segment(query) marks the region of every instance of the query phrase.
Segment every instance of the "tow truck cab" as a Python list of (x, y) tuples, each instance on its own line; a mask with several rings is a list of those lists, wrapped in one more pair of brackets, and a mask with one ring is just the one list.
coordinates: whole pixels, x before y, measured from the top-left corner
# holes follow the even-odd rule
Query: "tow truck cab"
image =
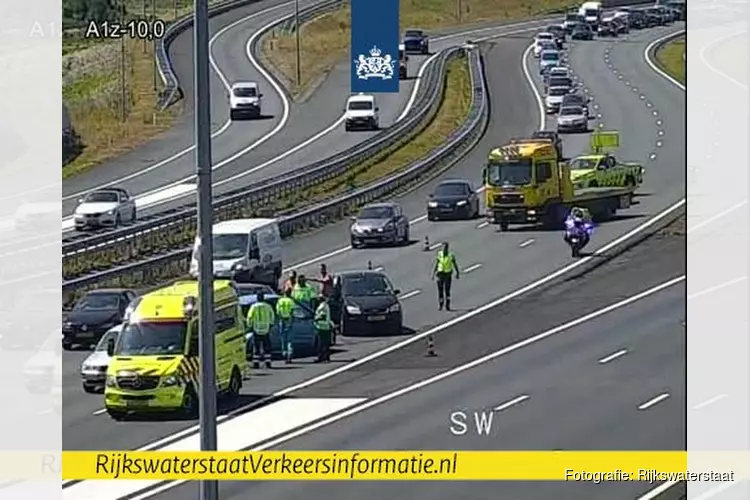
[(486, 215), (490, 222), (498, 225), (502, 231), (508, 230), (510, 224), (542, 224), (550, 228), (560, 227), (569, 209), (575, 205), (588, 208), (594, 218), (601, 220), (610, 217), (619, 209), (629, 208), (635, 186), (619, 188), (592, 188), (576, 189), (572, 183), (569, 165), (561, 160), (553, 141), (530, 138), (526, 140), (517, 140), (490, 151), (487, 164), (483, 170), (483, 183), (485, 190)]

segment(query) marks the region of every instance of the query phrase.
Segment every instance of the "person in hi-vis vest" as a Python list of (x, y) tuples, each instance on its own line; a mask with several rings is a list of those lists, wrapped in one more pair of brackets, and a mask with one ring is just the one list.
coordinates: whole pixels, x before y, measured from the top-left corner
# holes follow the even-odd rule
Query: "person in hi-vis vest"
[(270, 336), (271, 330), (275, 322), (275, 314), (272, 306), (265, 301), (265, 296), (261, 293), (257, 293), (257, 300), (248, 311), (246, 323), (248, 328), (252, 330), (253, 334), (253, 368), (259, 368), (260, 363), (264, 361), (267, 368), (271, 368), (271, 355), (272, 353)]
[(279, 332), (281, 341), (282, 355), (287, 363), (291, 363), (293, 356), (293, 346), (290, 338), (294, 311), (296, 307), (296, 303), (291, 297), (292, 293), (292, 289), (287, 289), (282, 297), (279, 298), (276, 305), (276, 315), (278, 319)]
[(451, 310), (451, 293), (452, 277), (455, 272), (456, 280), (460, 278), (459, 270), (455, 256), (449, 249), (449, 245), (446, 241), (438, 252), (435, 261), (432, 272), (432, 279), (437, 278), (439, 309)]

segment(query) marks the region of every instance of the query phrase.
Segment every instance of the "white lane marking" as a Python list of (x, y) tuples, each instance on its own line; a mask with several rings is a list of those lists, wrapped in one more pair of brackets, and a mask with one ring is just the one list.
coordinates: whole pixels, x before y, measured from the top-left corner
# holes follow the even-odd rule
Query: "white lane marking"
[(646, 410), (663, 401), (670, 397), (670, 393), (663, 393), (645, 402), (638, 406), (638, 410)]
[[(97, 189), (109, 187), (140, 176), (159, 168), (181, 157), (194, 150), (195, 144), (187, 148), (146, 168), (92, 188), (81, 191), (62, 197), (62, 202), (79, 197)], [(214, 42), (231, 28), (255, 18), (265, 15), (273, 11), (292, 5), (293, 1), (269, 8), (242, 18), (224, 27), (215, 34), (209, 41), (209, 60), (212, 67), (228, 91), (231, 86), (213, 58), (211, 51)], [(225, 132), (231, 126), (231, 120), (228, 119), (220, 129), (210, 135), (213, 139)], [(282, 102), (286, 102), (286, 98), (275, 83), (264, 70), (261, 70), (262, 75), (269, 80), (280, 95)], [(254, 63), (257, 69), (260, 66)]]
[(726, 394), (722, 394), (715, 396), (692, 407), (693, 410), (699, 410), (716, 403), (728, 397), (727, 396)]
[(654, 499), (678, 483), (677, 481), (668, 481), (656, 487), (637, 499), (635, 500), (650, 500)]
[(715, 47), (719, 43), (740, 35), (747, 33), (747, 28), (738, 32), (735, 32), (728, 35), (717, 38), (703, 47), (699, 53), (700, 59), (706, 67), (713, 72), (738, 86), (744, 90), (748, 89), (747, 85), (741, 82), (715, 67), (711, 64), (706, 56), (707, 52)]
[(490, 223), (486, 221), (481, 223), (476, 226), (477, 229), (481, 229), (488, 226), (489, 224)]
[(653, 71), (683, 91), (687, 88), (677, 80), (659, 68), (657, 64), (651, 59), (651, 53), (654, 47), (663, 42), (672, 38), (676, 38), (687, 31), (683, 29), (678, 31), (672, 32), (651, 42), (646, 48), (644, 52), (644, 57), (646, 62)]
[(402, 112), (396, 120), (395, 123), (399, 123), (401, 121), (407, 116), (414, 104), (420, 84), (422, 80), (423, 75), (427, 68), (430, 63), (441, 53), (438, 51), (427, 59), (421, 66), (418, 72), (414, 86), (412, 92), (408, 101), (405, 107)]
[(434, 250), (438, 248), (443, 244), (442, 242), (438, 242), (438, 243), (433, 244), (429, 246), (430, 251), (431, 250)]
[(97, 410), (93, 412), (93, 415), (97, 416), (99, 415), (106, 414), (107, 412), (106, 408), (102, 408), (102, 409)]
[(544, 130), (546, 126), (546, 110), (544, 105), (544, 101), (532, 77), (528, 67), (528, 59), (529, 55), (533, 49), (533, 43), (524, 52), (522, 56), (522, 68), (524, 74), (537, 102), (539, 113), (539, 130)]
[(509, 408), (527, 400), (531, 397), (527, 395), (521, 395), (498, 406), (494, 408), (494, 411), (499, 411), (497, 412), (503, 411)]
[[(308, 399), (286, 399), (263, 407), (228, 422), (218, 429), (218, 451), (235, 451), (253, 446), (281, 433), (287, 432), (316, 420), (366, 401), (362, 398), (310, 398)], [(151, 487), (162, 482), (154, 480), (112, 481), (104, 480), (89, 480), (74, 484), (62, 490), (62, 498), (66, 500), (113, 499), (134, 494), (145, 488)], [(167, 446), (164, 451), (191, 451), (200, 449), (199, 436), (194, 435)]]
[(622, 349), (598, 360), (599, 365), (600, 364), (605, 364), (610, 362), (623, 356), (629, 352), (625, 349)]
[(536, 241), (533, 239), (529, 239), (519, 244), (519, 247), (524, 248), (534, 243)]
[(723, 283), (695, 293), (688, 296), (688, 300), (690, 300), (706, 295), (710, 294), (729, 287), (746, 281), (748, 276), (742, 276)]
[(421, 294), (421, 290), (414, 290), (412, 291), (404, 294), (399, 297), (400, 300), (404, 300), (418, 295)]
[(469, 273), (478, 269), (482, 267), (482, 265), (481, 263), (477, 263), (468, 267), (461, 272), (465, 273)]

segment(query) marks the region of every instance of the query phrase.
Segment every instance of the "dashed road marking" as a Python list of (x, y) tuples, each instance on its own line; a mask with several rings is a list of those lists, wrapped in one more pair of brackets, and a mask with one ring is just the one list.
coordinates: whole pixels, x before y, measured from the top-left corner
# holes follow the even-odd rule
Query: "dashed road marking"
[(477, 263), (477, 264), (472, 265), (467, 268), (463, 270), (463, 273), (469, 273), (478, 269), (482, 267), (482, 265), (481, 263)]
[(413, 291), (402, 294), (399, 298), (400, 300), (404, 300), (418, 295), (421, 294), (421, 290), (413, 290)]
[(531, 397), (527, 395), (521, 395), (498, 406), (493, 409), (496, 411), (503, 411), (512, 407), (529, 399)]
[(102, 409), (97, 410), (92, 413), (96, 416), (104, 414), (107, 412), (106, 408), (102, 408)]
[(536, 241), (533, 239), (529, 239), (519, 244), (519, 247), (524, 248), (534, 243)]
[(598, 360), (599, 365), (600, 364), (605, 364), (610, 362), (623, 356), (629, 352), (625, 349), (622, 349)]
[(646, 410), (663, 401), (670, 397), (670, 393), (663, 393), (645, 402), (638, 406), (638, 410)]
[(481, 229), (488, 226), (489, 224), (489, 222), (485, 221), (483, 222), (482, 222), (476, 226), (477, 229)]

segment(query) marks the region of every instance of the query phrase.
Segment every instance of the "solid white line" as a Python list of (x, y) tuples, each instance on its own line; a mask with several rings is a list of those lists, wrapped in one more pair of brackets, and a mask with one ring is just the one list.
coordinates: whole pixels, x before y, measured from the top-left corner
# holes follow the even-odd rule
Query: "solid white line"
[(429, 249), (432, 250), (434, 250), (438, 248), (444, 243), (441, 242), (437, 242), (439, 243), (435, 243), (431, 245), (430, 245)]
[(678, 483), (677, 481), (668, 481), (656, 487), (637, 499), (638, 500), (652, 500)]
[(464, 273), (469, 273), (478, 269), (482, 267), (482, 264), (478, 263), (471, 266), (470, 266), (462, 271)]
[(651, 59), (651, 52), (654, 47), (663, 42), (672, 38), (676, 38), (687, 31), (683, 29), (678, 31), (672, 32), (651, 42), (646, 48), (644, 52), (644, 57), (646, 62), (654, 72), (655, 72), (683, 91), (687, 88), (680, 82), (659, 68), (657, 64)]
[(401, 121), (407, 116), (414, 104), (423, 75), (426, 70), (428, 66), (440, 53), (440, 50), (427, 59), (421, 66), (418, 72), (413, 88), (411, 95), (404, 109), (397, 119), (395, 123), (399, 123)]
[(523, 248), (528, 246), (534, 243), (536, 241), (533, 239), (529, 239), (519, 244), (519, 247)]
[(645, 410), (653, 406), (666, 399), (670, 396), (669, 393), (663, 393), (645, 402), (638, 406), (638, 410)]
[(699, 53), (700, 59), (706, 67), (713, 72), (738, 86), (744, 90), (748, 89), (747, 85), (741, 82), (722, 71), (718, 69), (710, 63), (706, 56), (707, 52), (713, 49), (717, 44), (740, 35), (747, 33), (747, 28), (738, 32), (735, 32), (728, 35), (717, 38), (703, 47)]
[(507, 409), (529, 399), (530, 396), (526, 395), (521, 395), (494, 408), (494, 411), (502, 411)]
[(488, 226), (489, 224), (490, 223), (486, 221), (481, 223), (476, 226), (477, 229), (481, 229)]
[(537, 102), (539, 113), (539, 130), (544, 130), (546, 126), (546, 110), (544, 105), (544, 101), (532, 77), (528, 67), (528, 59), (529, 55), (533, 49), (533, 43), (524, 52), (522, 56), (522, 68), (524, 74)]
[[(146, 168), (103, 184), (62, 197), (62, 201), (65, 201), (77, 198), (94, 190), (112, 186), (140, 176), (159, 168), (178, 159), (194, 150), (195, 144), (187, 148)], [(224, 27), (215, 34), (209, 41), (209, 60), (212, 67), (228, 91), (230, 89), (230, 85), (226, 78), (214, 60), (210, 49), (215, 41), (227, 31), (232, 28), (251, 19), (265, 15), (273, 11), (289, 6), (292, 2), (287, 3), (275, 6), (252, 14), (236, 21)], [(262, 75), (267, 78), (278, 92), (282, 100), (288, 108), (288, 103), (285, 97), (273, 80), (269, 78), (265, 70), (261, 70)], [(224, 133), (231, 126), (231, 120), (227, 120), (216, 132), (212, 133), (211, 137), (214, 138)], [(258, 68), (259, 66), (252, 60), (250, 61)], [(185, 180), (191, 179), (191, 176)]]
[(612, 354), (598, 360), (599, 364), (605, 364), (610, 362), (624, 355), (628, 352), (625, 348), (621, 350), (616, 352)]
[(726, 398), (728, 396), (725, 394), (720, 394), (694, 406), (693, 406), (692, 410), (699, 410), (711, 405), (722, 400)]
[(400, 300), (404, 300), (415, 296), (420, 294), (421, 292), (421, 290), (414, 290), (410, 292), (404, 294), (399, 297)]

